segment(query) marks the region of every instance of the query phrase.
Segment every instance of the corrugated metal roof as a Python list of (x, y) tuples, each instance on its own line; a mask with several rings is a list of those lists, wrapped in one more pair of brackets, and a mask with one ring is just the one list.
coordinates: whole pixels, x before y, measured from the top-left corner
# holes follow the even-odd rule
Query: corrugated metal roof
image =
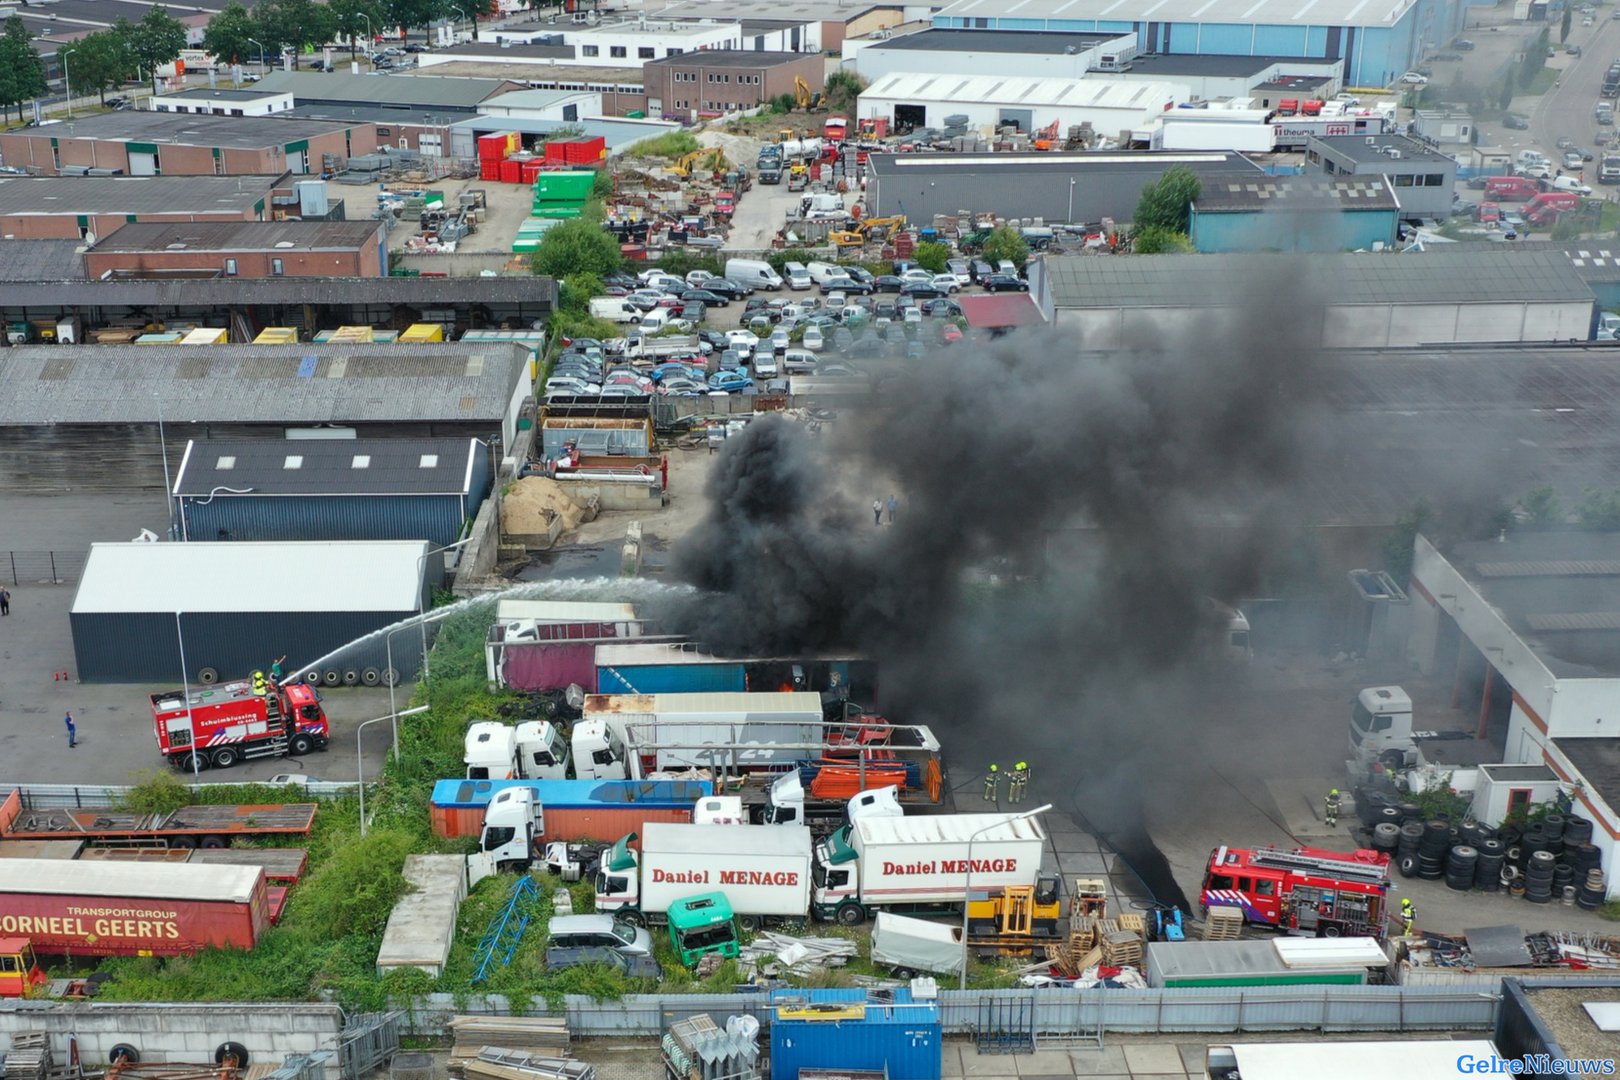
[(157, 213), (245, 213), (266, 198), (281, 178), (265, 175), (224, 176), (171, 176), (85, 177), (12, 177), (0, 179), (0, 215), (26, 213), (40, 214)]
[(1483, 578), (1546, 577), (1620, 576), (1620, 560), (1527, 560), (1514, 561), (1480, 562), (1473, 568), (1476, 574)]
[(46, 859), (19, 859), (5, 861), (7, 878), (27, 882), (30, 891), (58, 895), (104, 896), (137, 899), (249, 902), (263, 870), (261, 866), (209, 865), (121, 862), (89, 862)]
[[(487, 451), (474, 439), (385, 438), (346, 440), (195, 440), (188, 443), (174, 479), (174, 494), (232, 499), (246, 489), (254, 496), (305, 495), (388, 495), (469, 494), (474, 458)], [(222, 486), (236, 491), (219, 491)]]
[(161, 417), (167, 422), (272, 422), (307, 424), (377, 421), (500, 421), (515, 390), (528, 375), (528, 350), (517, 343), (479, 342), (471, 346), (445, 345), (133, 346), (19, 346), (6, 351), (7, 378), (0, 380), (0, 424), (30, 426), (72, 423), (155, 423)]
[[(536, 305), (542, 315), (557, 302), (557, 287), (553, 279), (527, 275), (488, 277), (274, 278), (227, 277), (178, 280), (146, 279), (85, 282), (75, 251), (82, 243), (68, 240), (0, 241), (0, 256), (14, 251), (21, 253), (18, 261), (0, 257), (0, 280), (9, 281), (4, 300), (13, 307), (26, 305), (119, 307), (290, 304), (394, 304), (418, 307), (460, 303), (518, 303)], [(29, 254), (42, 272), (21, 277), (17, 266), (25, 265)], [(58, 245), (53, 249), (10, 247), (14, 245)], [(73, 266), (71, 277), (65, 276), (70, 255)], [(61, 284), (76, 278), (77, 284)]]
[(954, 102), (1074, 108), (1159, 109), (1165, 101), (1184, 98), (1186, 89), (1167, 82), (1123, 81), (920, 73), (894, 73), (881, 77), (860, 94), (863, 102), (892, 99), (950, 104)]
[(690, 643), (644, 643), (621, 645), (597, 645), (594, 653), (597, 667), (612, 667), (654, 665), (694, 665), (727, 663), (728, 661), (693, 647)]
[(1302, 33), (1308, 28), (1345, 26), (1390, 27), (1398, 23), (1417, 0), (1386, 0), (1382, 3), (1370, 3), (1366, 0), (1313, 0), (1302, 7), (1297, 0), (1160, 0), (1144, 10), (1122, 10), (1121, 0), (1022, 0), (1009, 9), (1002, 0), (957, 0), (932, 13), (935, 19), (1012, 17), (1022, 21), (1050, 19), (1065, 24), (1102, 20), (1144, 19), (1150, 14), (1157, 23), (1274, 24), (1295, 28)]
[[(81, 115), (73, 121), (72, 138), (198, 146), (210, 148), (263, 149), (345, 130), (341, 123), (288, 119), (273, 116), (235, 117), (206, 114), (127, 110), (100, 114)], [(64, 137), (66, 129), (53, 126), (9, 132), (10, 137), (42, 140), (42, 156), (48, 161), (50, 140)]]
[(23, 293), (37, 289), (42, 295), (41, 303), (47, 302), (43, 297), (57, 294), (62, 282), (83, 280), (82, 241), (71, 239), (9, 240), (0, 240), (0, 282), (7, 282), (6, 299), (9, 304), (26, 304), (30, 301), (17, 299)]
[(1394, 210), (1400, 206), (1387, 179), (1382, 175), (1357, 178), (1271, 177), (1206, 181), (1194, 206), (1198, 213), (1226, 212), (1281, 211)]
[(383, 226), (379, 220), (289, 221), (228, 221), (150, 222), (124, 224), (92, 249), (99, 252), (227, 251), (278, 251), (350, 250), (368, 247), (375, 242)]
[[(1436, 250), (1399, 256), (1376, 254), (1319, 254), (1299, 264), (1306, 277), (1330, 287), (1334, 304), (1385, 303), (1397, 304), (1592, 301), (1593, 294), (1560, 250), (1532, 249), (1485, 259)], [(1276, 254), (1237, 254), (1157, 255), (1150, 259), (1104, 259), (1085, 257), (1048, 257), (1055, 303), (1059, 308), (1162, 307), (1206, 308), (1253, 304), (1253, 283), (1278, 266)], [(1480, 245), (1450, 245), (1472, 250)]]
[(256, 88), (264, 93), (292, 92), (296, 103), (347, 102), (473, 110), (479, 103), (513, 85), (505, 80), (419, 77), (403, 81), (391, 75), (276, 71), (265, 75)]
[(95, 543), (91, 548), (71, 609), (72, 614), (179, 612), (187, 614), (327, 611), (377, 613), (416, 611), (420, 599), (424, 554), (431, 550), (426, 540), (325, 542)]

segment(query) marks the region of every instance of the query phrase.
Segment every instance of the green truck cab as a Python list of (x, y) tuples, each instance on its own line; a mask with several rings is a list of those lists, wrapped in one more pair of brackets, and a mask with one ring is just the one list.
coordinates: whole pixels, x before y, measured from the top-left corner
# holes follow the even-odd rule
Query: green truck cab
[(671, 943), (682, 965), (692, 968), (703, 955), (715, 953), (732, 959), (740, 955), (740, 944), (731, 905), (722, 892), (710, 892), (682, 899), (672, 904), (668, 910), (668, 928)]

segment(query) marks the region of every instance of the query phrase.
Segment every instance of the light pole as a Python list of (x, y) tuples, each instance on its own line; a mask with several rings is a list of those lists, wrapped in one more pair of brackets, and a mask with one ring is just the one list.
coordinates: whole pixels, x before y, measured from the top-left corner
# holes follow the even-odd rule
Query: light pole
[(163, 466), (165, 485), (165, 498), (166, 512), (170, 517), (170, 524), (165, 535), (172, 540), (174, 530), (175, 520), (171, 477), (167, 455), (161, 394), (153, 390), (152, 395), (156, 404), (159, 432), (160, 450)]
[(971, 898), (972, 854), (974, 840), (984, 833), (1011, 823), (1032, 818), (1052, 808), (1052, 804), (1045, 804), (1039, 807), (990, 823), (970, 835), (967, 846), (967, 863), (964, 884), (964, 899), (962, 925), (962, 967), (958, 988), (965, 991), (970, 952), (969, 945), (969, 920), (968, 915)]
[(72, 49), (64, 49), (59, 54), (63, 70), (65, 90), (67, 101), (69, 119), (73, 118), (73, 107), (69, 66), (68, 59), (71, 54)]
[[(359, 796), (359, 814), (360, 834), (363, 839), (366, 834), (366, 820), (364, 804), (364, 785), (362, 747), (362, 733), (366, 726), (395, 718), (392, 714), (362, 722), (356, 729), (357, 753), (357, 772)], [(429, 707), (424, 705), (412, 708), (399, 715), (408, 716), (426, 712)]]
[[(469, 20), (471, 23), (471, 41), (478, 42), (478, 30), (476, 16)], [(463, 9), (457, 6), (452, 6), (451, 9), (461, 16), (463, 20), (467, 20), (467, 14)], [(454, 39), (454, 33), (452, 33), (452, 44), (455, 44)]]
[[(457, 542), (424, 552), (418, 559), (417, 568), (417, 578), (419, 585), (425, 572), (425, 560), (430, 556), (461, 548), (472, 541), (470, 536)], [(424, 598), (419, 587), (417, 613), (421, 630), (422, 661), (421, 678), (425, 678), (428, 673), (427, 644), (425, 627), (427, 620), (420, 617), (424, 614)]]
[[(396, 718), (399, 714), (395, 702), (395, 687), (398, 682), (398, 674), (393, 667), (391, 647), (392, 637), (397, 633), (408, 628), (410, 623), (406, 622), (388, 631), (385, 636), (386, 666), (384, 677), (388, 680), (390, 707), (390, 714)], [(450, 610), (446, 610), (425, 616), (418, 616), (423, 622), (439, 620), (448, 616)], [(397, 748), (397, 722), (394, 731), (394, 741)]]
[(1066, 224), (1073, 225), (1073, 204), (1076, 181), (1072, 176), (1069, 180), (1068, 211), (1066, 220)]
[(365, 22), (367, 29), (367, 35), (365, 43), (365, 53), (368, 59), (371, 57), (374, 34), (368, 15), (363, 12), (355, 12)]
[(181, 611), (176, 611), (175, 620), (180, 662), (182, 669), (182, 691), (185, 699), (194, 778), (194, 782), (199, 782), (200, 764), (200, 751), (197, 744), (192, 702), (189, 691), (189, 674), (185, 658), (183, 636), (181, 625)]
[(261, 78), (265, 72), (265, 48), (263, 43), (253, 38), (249, 37), (245, 39), (259, 47), (259, 74)]

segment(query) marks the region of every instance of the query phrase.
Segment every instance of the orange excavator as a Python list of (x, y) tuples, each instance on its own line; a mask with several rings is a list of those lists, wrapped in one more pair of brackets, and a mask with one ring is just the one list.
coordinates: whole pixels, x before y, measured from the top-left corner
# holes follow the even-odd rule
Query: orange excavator
[(1059, 120), (1054, 120), (1050, 125), (1035, 132), (1032, 143), (1034, 150), (1047, 151), (1054, 149), (1056, 142), (1059, 126)]

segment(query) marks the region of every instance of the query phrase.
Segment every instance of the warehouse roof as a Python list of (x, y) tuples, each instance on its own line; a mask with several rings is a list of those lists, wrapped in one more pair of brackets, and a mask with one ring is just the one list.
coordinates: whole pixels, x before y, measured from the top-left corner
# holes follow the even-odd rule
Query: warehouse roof
[(351, 250), (369, 245), (383, 227), (380, 221), (374, 219), (348, 221), (215, 221), (127, 223), (93, 246), (94, 252), (267, 251)]
[[(167, 422), (324, 423), (499, 420), (503, 416), (519, 381), (526, 377), (528, 350), (517, 343), (479, 342), (472, 345), (338, 345), (96, 346), (67, 350), (51, 346), (20, 346), (6, 351), (7, 378), (0, 381), (0, 424), (28, 426), (70, 423), (154, 423), (160, 411)], [(181, 282), (189, 291), (197, 282)]]
[(505, 79), (473, 79), (426, 75), (403, 81), (389, 75), (362, 74), (358, 75), (300, 71), (277, 71), (266, 75), (256, 86), (262, 92), (292, 92), (296, 103), (333, 102), (431, 108), (446, 110), (473, 111), (478, 104), (512, 85)]
[(176, 91), (165, 92), (154, 99), (159, 101), (176, 98), (189, 99), (251, 101), (276, 96), (278, 92), (265, 90), (260, 88), (248, 89), (237, 89), (198, 87)]
[[(1307, 145), (1309, 150), (1319, 146), (1360, 164), (1416, 161), (1456, 166), (1455, 158), (1426, 143), (1398, 134), (1368, 135), (1311, 136)], [(1402, 156), (1397, 159), (1384, 152), (1385, 147), (1393, 147)]]
[(801, 61), (820, 55), (811, 53), (733, 49), (709, 49), (689, 51), (648, 61), (642, 66), (674, 66), (685, 67), (690, 66), (744, 68), (768, 68)]
[[(502, 57), (516, 57), (573, 59), (576, 54), (573, 46), (565, 44), (550, 44), (513, 42), (509, 43), (486, 39), (478, 42), (470, 42), (434, 50), (434, 57), (451, 56), (461, 60), (471, 60), (482, 59), (497, 63)], [(417, 68), (416, 73), (432, 74), (445, 64), (434, 62), (423, 68)]]
[(247, 488), (255, 496), (300, 495), (464, 495), (470, 490), (473, 468), (482, 445), (475, 439), (411, 438), (374, 438), (349, 440), (211, 439), (189, 441), (175, 475), (173, 494), (206, 496), (224, 486), (238, 490), (217, 496), (227, 499)]
[(0, 282), (7, 282), (7, 289), (0, 302), (19, 302), (12, 299), (22, 291), (34, 287), (42, 290), (42, 296), (49, 296), (61, 288), (60, 282), (83, 279), (82, 241), (71, 239), (0, 239)]
[[(83, 243), (69, 240), (0, 241), (0, 253), (15, 250), (8, 245), (55, 245), (48, 253), (30, 246), (41, 272), (15, 279), (0, 296), (0, 306), (38, 305), (151, 306), (191, 306), (209, 304), (393, 304), (427, 306), (461, 303), (528, 304), (548, 308), (556, 302), (556, 283), (550, 279), (525, 274), (494, 277), (266, 278), (221, 277), (212, 279), (83, 281), (82, 266), (74, 253)], [(0, 259), (0, 281), (15, 269), (6, 259)], [(62, 283), (74, 279), (80, 280), (65, 288)]]
[(1105, 152), (1071, 153), (1038, 152), (979, 154), (947, 153), (874, 154), (869, 157), (869, 167), (874, 176), (884, 176), (917, 173), (942, 176), (961, 175), (994, 180), (997, 173), (1012, 173), (1023, 176), (1045, 173), (1077, 177), (1093, 171), (1151, 172), (1157, 175), (1173, 165), (1186, 165), (1203, 174), (1227, 171), (1234, 173), (1263, 175), (1262, 169), (1238, 153), (1230, 151), (1109, 151)]
[(1032, 31), (1003, 31), (956, 29), (927, 29), (914, 33), (901, 35), (866, 46), (867, 50), (892, 51), (954, 51), (988, 53), (1061, 54), (1092, 49), (1124, 36), (1135, 37), (1130, 32), (1110, 33), (1052, 33)]
[[(96, 894), (144, 900), (189, 900), (249, 903), (264, 869), (259, 866), (201, 865), (157, 863), (39, 859), (20, 859), (5, 862), (7, 879), (27, 882), (31, 891), (55, 895)], [(177, 548), (187, 545), (160, 545)], [(158, 610), (174, 610), (172, 606)]]
[[(767, 10), (772, 18), (802, 23), (815, 21), (822, 22), (852, 23), (874, 11), (902, 12), (905, 6), (902, 2), (859, 0), (847, 4), (837, 0), (780, 0), (769, 4)], [(724, 20), (740, 20), (762, 14), (759, 0), (674, 0), (655, 9), (647, 5), (648, 15), (655, 13), (661, 17)]]
[[(391, 541), (141, 543), (92, 543), (70, 614), (265, 612), (304, 612), (314, 605), (325, 611), (384, 613), (416, 611), (423, 581), (422, 555), (430, 549), (427, 540)], [(244, 588), (250, 582), (297, 582), (297, 588)], [(151, 869), (186, 869), (166, 864)]]
[[(514, 81), (526, 86), (539, 85), (540, 90), (552, 83), (641, 86), (645, 77), (639, 67), (627, 68), (563, 63), (540, 65), (529, 65), (513, 68), (494, 60), (467, 59), (454, 61), (425, 69), (429, 73), (444, 71), (447, 76), (474, 77), (511, 71), (515, 72)], [(396, 78), (415, 77), (416, 69), (406, 69), (396, 74)]]
[(483, 116), (457, 123), (453, 127), (480, 134), (514, 130), (524, 134), (547, 134), (562, 129), (580, 132), (583, 138), (604, 137), (608, 151), (613, 153), (642, 140), (679, 128), (677, 123), (653, 120), (621, 120), (593, 119), (574, 122), (503, 116)]
[(584, 91), (576, 90), (526, 88), (504, 93), (483, 103), (486, 109), (510, 108), (529, 109), (544, 109), (580, 96)]
[(261, 149), (313, 138), (344, 130), (345, 125), (318, 121), (286, 119), (279, 116), (239, 117), (204, 114), (128, 110), (82, 116), (71, 122), (71, 132), (66, 124), (10, 132), (8, 136), (58, 140), (89, 139), (122, 142), (164, 143), (233, 149)]
[(859, 95), (863, 101), (891, 99), (945, 103), (987, 103), (1005, 105), (1131, 109), (1162, 109), (1164, 102), (1181, 96), (1186, 91), (1168, 83), (1102, 80), (922, 73), (892, 73), (878, 79)]
[(1292, 177), (1282, 176), (1206, 181), (1194, 206), (1197, 213), (1271, 211), (1376, 210), (1394, 210), (1400, 207), (1387, 176), (1325, 179), (1318, 177)]
[[(1590, 301), (1593, 295), (1562, 253), (1554, 250), (1525, 250), (1515, 258), (1468, 258), (1478, 245), (1454, 245), (1468, 250), (1454, 254), (1438, 250), (1413, 255), (1321, 254), (1302, 264), (1313, 279), (1330, 284), (1336, 304), (1498, 303)], [(1245, 305), (1253, 301), (1253, 282), (1277, 264), (1275, 254), (1231, 254), (1161, 255), (1150, 259), (1119, 260), (1082, 257), (1052, 257), (1047, 260), (1057, 307), (1163, 307), (1202, 308)]]
[(1257, 76), (1271, 68), (1282, 65), (1327, 69), (1342, 66), (1342, 60), (1291, 56), (1191, 54), (1158, 54), (1139, 54), (1130, 61), (1129, 70), (1132, 74), (1211, 76)]
[(193, 213), (247, 213), (277, 186), (290, 186), (290, 174), (246, 176), (9, 177), (0, 179), (0, 215), (10, 214)]
[(1365, 0), (1313, 0), (1303, 7), (1295, 0), (1160, 0), (1142, 12), (1121, 12), (1122, 0), (1022, 0), (1008, 8), (1002, 0), (955, 0), (934, 13), (934, 19), (1011, 17), (1023, 22), (1036, 19), (1075, 22), (1115, 19), (1143, 18), (1149, 14), (1158, 23), (1275, 24), (1297, 27), (1369, 26), (1380, 27), (1394, 26), (1414, 5), (1417, 0), (1392, 0), (1387, 4), (1371, 5)]
[[(440, 127), (449, 120), (466, 116), (463, 112), (417, 107), (406, 108), (372, 104), (356, 105), (337, 103), (314, 103), (294, 106), (277, 114), (285, 117), (338, 121), (350, 126), (363, 123), (385, 126), (397, 126)], [(390, 140), (384, 135), (379, 141), (385, 143)]]

